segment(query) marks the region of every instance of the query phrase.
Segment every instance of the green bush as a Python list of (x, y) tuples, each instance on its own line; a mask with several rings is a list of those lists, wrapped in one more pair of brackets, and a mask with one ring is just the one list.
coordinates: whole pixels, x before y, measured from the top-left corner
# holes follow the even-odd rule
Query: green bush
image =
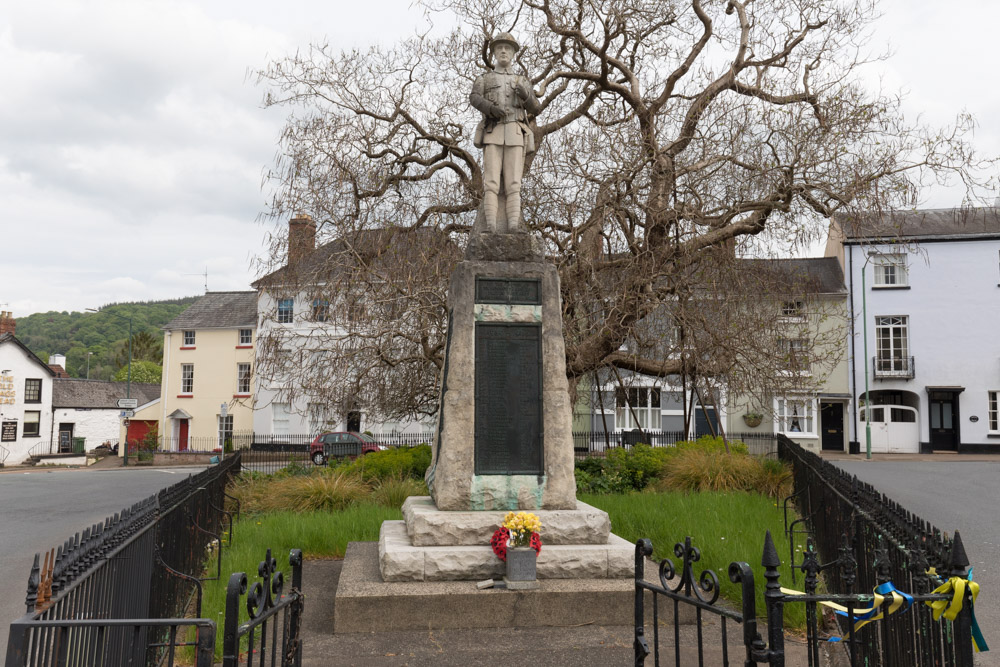
[(411, 478), (417, 480), (422, 480), (425, 472), (431, 461), (431, 449), (429, 445), (421, 445), (414, 447), (399, 447), (371, 453), (359, 457), (353, 461), (341, 464), (337, 469), (348, 474), (356, 475), (366, 482), (396, 478)]

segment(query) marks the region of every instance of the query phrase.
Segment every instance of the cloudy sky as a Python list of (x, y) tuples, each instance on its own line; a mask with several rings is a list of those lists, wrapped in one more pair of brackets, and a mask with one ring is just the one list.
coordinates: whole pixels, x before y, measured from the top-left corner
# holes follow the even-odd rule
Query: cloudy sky
[[(0, 12), (0, 246), (0, 309), (13, 311), (15, 317), (51, 310), (81, 310), (116, 301), (170, 298), (203, 293), (207, 268), (209, 290), (247, 289), (255, 277), (251, 258), (260, 253), (271, 224), (257, 221), (269, 195), (262, 187), (262, 173), (272, 161), (285, 110), (263, 110), (250, 72), (309, 43), (323, 41), (347, 48), (409, 36), (423, 20), (408, 0), (262, 2), (258, 0), (35, 0), (3, 3)], [(871, 75), (887, 89), (906, 93), (908, 111), (933, 124), (947, 123), (963, 108), (979, 118), (976, 147), (986, 154), (1000, 154), (1000, 104), (993, 44), (1000, 21), (1000, 4), (983, 1), (893, 0), (880, 4), (884, 15), (874, 35), (873, 48), (893, 47), (894, 57)], [(963, 190), (936, 188), (924, 194), (928, 207), (960, 204)]]

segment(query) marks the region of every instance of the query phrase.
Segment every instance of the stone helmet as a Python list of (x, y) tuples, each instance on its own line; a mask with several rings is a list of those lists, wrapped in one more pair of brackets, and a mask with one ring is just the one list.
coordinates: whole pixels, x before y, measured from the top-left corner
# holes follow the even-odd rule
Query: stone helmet
[(515, 52), (519, 51), (520, 46), (513, 36), (508, 32), (501, 32), (490, 41), (489, 47), (490, 53), (498, 43), (506, 43), (512, 46)]

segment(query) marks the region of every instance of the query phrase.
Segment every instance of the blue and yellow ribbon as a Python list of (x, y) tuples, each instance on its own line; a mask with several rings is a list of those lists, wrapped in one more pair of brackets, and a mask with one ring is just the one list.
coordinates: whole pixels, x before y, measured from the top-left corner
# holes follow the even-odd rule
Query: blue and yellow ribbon
[[(913, 597), (896, 589), (890, 581), (877, 586), (874, 590), (872, 604), (870, 608), (853, 610), (854, 630), (857, 631), (866, 624), (879, 620), (888, 615), (905, 612), (913, 605)], [(847, 607), (830, 601), (821, 601), (820, 604), (833, 610), (838, 615), (849, 618), (852, 616)], [(805, 595), (805, 593), (781, 587), (782, 592), (789, 595)], [(839, 638), (831, 638), (831, 641), (839, 641)]]
[[(924, 602), (931, 608), (934, 620), (938, 621), (942, 615), (949, 621), (954, 621), (962, 609), (967, 587), (973, 600), (970, 606), (971, 631), (975, 652), (985, 652), (989, 650), (974, 614), (974, 604), (979, 592), (979, 584), (971, 580), (971, 567), (968, 580), (953, 576), (932, 591), (933, 594), (953, 595), (950, 600), (937, 600)], [(932, 570), (929, 574), (935, 574)]]

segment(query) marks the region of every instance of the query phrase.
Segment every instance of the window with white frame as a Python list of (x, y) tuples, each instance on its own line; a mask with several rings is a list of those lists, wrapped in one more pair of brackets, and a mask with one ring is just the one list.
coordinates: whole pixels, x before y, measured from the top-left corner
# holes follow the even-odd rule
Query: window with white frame
[(312, 303), (312, 319), (316, 322), (326, 322), (329, 317), (329, 301), (322, 299), (314, 299)]
[(294, 300), (291, 298), (278, 299), (277, 310), (277, 323), (293, 323), (294, 307)]
[(874, 286), (879, 287), (899, 287), (908, 285), (907, 267), (905, 255), (900, 253), (873, 255), (874, 275)]
[(818, 437), (816, 418), (816, 400), (809, 398), (781, 397), (775, 399), (775, 431), (794, 437)]
[(1000, 415), (998, 415), (998, 397), (1000, 397), (1000, 391), (992, 390), (988, 392), (988, 408), (987, 412), (988, 416), (988, 430), (991, 432), (1000, 433)]
[(250, 388), (251, 376), (250, 363), (241, 363), (237, 363), (237, 394), (244, 395), (249, 395), (251, 390)]
[(277, 435), (286, 435), (289, 433), (290, 413), (290, 404), (276, 402), (272, 404), (272, 434)]
[(788, 301), (783, 301), (781, 309), (783, 318), (796, 319), (802, 319), (804, 316), (804, 302), (800, 300), (790, 300)]
[(808, 341), (800, 338), (792, 339), (778, 338), (778, 349), (782, 366), (782, 370), (803, 373), (808, 372), (810, 367), (808, 352)]
[(883, 372), (906, 372), (910, 370), (908, 342), (908, 316), (877, 316), (875, 320), (876, 328), (876, 371)]
[(231, 449), (233, 434), (233, 415), (218, 415), (218, 447), (225, 451), (228, 445)]
[(195, 346), (196, 336), (196, 332), (192, 330), (184, 330), (183, 333), (183, 341), (182, 345), (185, 347), (191, 347)]
[(23, 414), (23, 428), (22, 433), (23, 437), (40, 437), (40, 411), (25, 411)]
[(658, 431), (660, 427), (661, 407), (660, 387), (629, 387), (616, 389), (616, 425), (619, 430), (641, 429), (646, 430), (653, 429)]
[(181, 394), (193, 394), (194, 369), (194, 364), (181, 364)]
[(250, 346), (252, 343), (252, 329), (239, 329), (239, 340), (238, 344), (241, 346)]

